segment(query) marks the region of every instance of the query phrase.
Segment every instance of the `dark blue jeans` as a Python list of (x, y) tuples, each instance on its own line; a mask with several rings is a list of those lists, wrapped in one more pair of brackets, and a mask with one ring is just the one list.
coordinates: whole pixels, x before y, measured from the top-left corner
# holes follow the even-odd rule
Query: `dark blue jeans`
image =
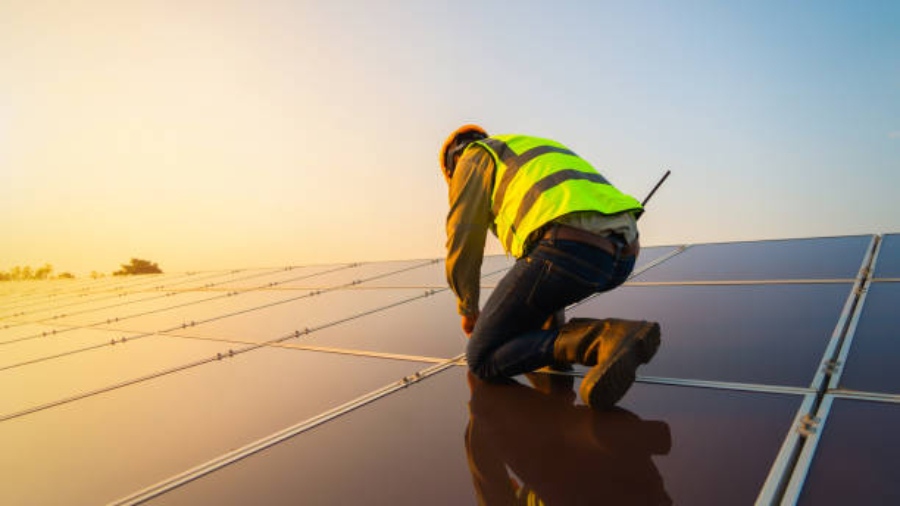
[(553, 344), (558, 334), (558, 329), (541, 330), (542, 325), (554, 313), (592, 294), (613, 289), (624, 282), (634, 268), (635, 256), (612, 255), (601, 249), (578, 242), (559, 240), (542, 240), (527, 255), (520, 258), (500, 282), (485, 304), (467, 346), (467, 358), (469, 367), (474, 374), (483, 379), (514, 376), (553, 364)]

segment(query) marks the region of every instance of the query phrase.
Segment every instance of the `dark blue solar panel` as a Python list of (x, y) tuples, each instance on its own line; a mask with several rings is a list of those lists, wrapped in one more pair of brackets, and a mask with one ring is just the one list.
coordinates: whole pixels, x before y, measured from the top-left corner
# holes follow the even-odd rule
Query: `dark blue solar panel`
[(841, 379), (841, 386), (849, 389), (890, 393), (900, 393), (900, 312), (900, 283), (873, 283), (869, 287), (859, 323), (856, 329)]
[(655, 321), (661, 324), (662, 344), (653, 361), (639, 369), (641, 375), (783, 385), (808, 387), (813, 379), (852, 286), (848, 284), (830, 284), (622, 287), (600, 295), (569, 312), (569, 317), (614, 318)]
[(874, 277), (879, 278), (900, 278), (900, 234), (890, 234), (883, 237), (874, 273)]
[(856, 278), (872, 236), (849, 236), (843, 237), (782, 240), (738, 243), (703, 244), (692, 247), (637, 277), (635, 281), (690, 281), (723, 280), (808, 279), (849, 279)]
[(870, 402), (857, 400), (836, 399), (824, 426), (799, 502), (804, 505), (900, 504), (900, 482), (897, 478), (897, 451), (900, 446), (900, 431), (895, 430), (900, 424), (900, 404)]

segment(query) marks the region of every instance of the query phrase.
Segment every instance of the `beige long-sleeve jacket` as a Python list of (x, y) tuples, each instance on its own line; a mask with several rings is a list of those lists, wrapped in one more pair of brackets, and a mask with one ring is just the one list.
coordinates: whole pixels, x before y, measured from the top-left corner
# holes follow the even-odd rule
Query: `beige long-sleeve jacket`
[[(483, 148), (468, 149), (457, 163), (455, 171), (449, 185), (449, 212), (447, 218), (447, 243), (446, 274), (449, 285), (457, 297), (459, 315), (474, 316), (479, 312), (480, 286), (479, 282), (487, 231), (491, 229), (496, 236), (494, 217), (491, 212), (491, 196), (495, 166), (493, 159)], [(602, 235), (613, 233), (620, 234), (631, 244), (638, 236), (636, 221), (630, 213), (608, 216), (593, 212), (579, 212), (563, 216), (553, 221)]]

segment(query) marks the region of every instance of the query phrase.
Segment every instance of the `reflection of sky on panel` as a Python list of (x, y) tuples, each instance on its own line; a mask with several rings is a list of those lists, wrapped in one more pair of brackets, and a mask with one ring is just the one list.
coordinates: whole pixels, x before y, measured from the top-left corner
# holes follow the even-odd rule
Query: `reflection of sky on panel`
[[(184, 290), (183, 283), (173, 283), (164, 287), (157, 285), (130, 290), (108, 291), (100, 291), (63, 301), (55, 301), (34, 305), (20, 310), (20, 314), (17, 318), (30, 321), (37, 321), (68, 316), (81, 313), (94, 307), (111, 306), (161, 298), (172, 291)], [(214, 278), (204, 277), (196, 287), (207, 286), (216, 282), (232, 278), (233, 274), (218, 274)]]
[(900, 433), (896, 429), (900, 424), (900, 404), (870, 402), (858, 400), (836, 399), (825, 422), (810, 469), (798, 502), (805, 505), (836, 504), (900, 504), (900, 483), (897, 479), (897, 450), (900, 446)]
[(224, 299), (226, 295), (222, 292), (179, 292), (169, 295), (159, 293), (155, 295), (151, 294), (138, 294), (134, 299), (124, 298), (118, 300), (97, 302), (94, 306), (87, 306), (83, 308), (76, 314), (69, 313), (64, 317), (51, 320), (52, 324), (67, 325), (90, 325), (107, 323), (111, 325), (115, 324), (116, 320), (157, 311), (167, 311), (174, 306), (197, 303), (201, 301), (218, 297)]
[(841, 387), (850, 389), (885, 393), (900, 394), (900, 313), (900, 283), (872, 283), (869, 288), (840, 381)]
[(221, 343), (156, 336), (152, 336), (62, 357), (0, 372), (0, 391), (5, 392), (0, 399), (0, 415), (5, 415), (95, 389), (213, 356), (218, 352), (226, 352), (232, 345)]
[(54, 296), (62, 293), (66, 293), (79, 290), (97, 281), (89, 278), (77, 278), (75, 279), (55, 279), (50, 282), (44, 281), (9, 281), (0, 283), (0, 309), (16, 301), (23, 301), (38, 296)]
[(222, 276), (222, 273), (198, 273), (196, 274), (149, 275), (116, 277), (116, 279), (125, 279), (124, 282), (105, 283), (101, 281), (82, 290), (55, 295), (51, 297), (37, 297), (28, 299), (16, 304), (12, 304), (0, 310), (0, 317), (5, 317), (15, 313), (25, 313), (29, 315), (38, 312), (45, 312), (66, 307), (74, 307), (82, 303), (89, 303), (100, 299), (105, 300), (114, 299), (125, 293), (152, 290), (157, 288), (176, 287), (201, 279), (206, 279), (212, 276)]
[[(303, 332), (307, 328), (313, 328), (423, 295), (426, 291), (419, 289), (348, 289), (327, 291), (317, 295), (290, 302), (248, 312), (175, 331), (180, 335), (184, 335), (243, 340), (259, 342), (280, 338), (297, 331)], [(360, 318), (366, 321), (374, 321), (381, 318), (385, 313), (380, 312)]]
[(635, 270), (639, 269), (644, 266), (677, 249), (677, 246), (655, 246), (653, 247), (641, 247), (638, 257), (635, 264)]
[[(53, 330), (61, 331), (66, 329), (59, 327), (52, 327), (47, 325), (33, 324), (24, 324), (20, 325), (9, 323), (10, 327), (4, 329), (0, 327), (0, 344), (4, 343), (37, 336), (45, 337), (45, 335), (53, 336)], [(0, 354), (5, 349), (0, 345)], [(8, 323), (4, 323), (1, 327)]]
[(875, 278), (900, 278), (900, 234), (890, 234), (883, 237), (874, 273), (873, 274)]
[(305, 290), (296, 291), (275, 291), (265, 292), (261, 291), (239, 292), (238, 294), (189, 305), (174, 307), (161, 312), (128, 318), (100, 327), (148, 332), (151, 331), (167, 330), (177, 326), (188, 325), (193, 321), (198, 323), (203, 320), (220, 316), (239, 311), (250, 310), (256, 307), (306, 296), (309, 292)]
[(356, 266), (295, 281), (287, 282), (280, 286), (298, 288), (326, 288), (340, 286), (362, 281), (371, 278), (391, 274), (401, 270), (417, 268), (429, 264), (433, 260), (423, 260), (411, 260), (365, 263)]
[(317, 276), (324, 272), (342, 269), (344, 265), (322, 265), (320, 266), (305, 266), (285, 268), (273, 269), (259, 275), (245, 275), (237, 276), (232, 280), (227, 280), (217, 284), (216, 288), (221, 289), (237, 289), (264, 288), (268, 286), (276, 285), (288, 280)]
[(614, 318), (655, 321), (661, 324), (662, 344), (653, 360), (639, 369), (641, 375), (807, 387), (812, 381), (851, 288), (850, 284), (793, 285), (623, 287), (600, 295), (568, 312), (567, 317)]
[(676, 504), (745, 504), (754, 502), (800, 403), (801, 397), (643, 384), (635, 385), (617, 412), (599, 414), (576, 400), (577, 381), (544, 386), (546, 394), (523, 386), (474, 383), (470, 394), (464, 368), (457, 367), (370, 404), (158, 497), (150, 504), (215, 504), (286, 503), (301, 497), (319, 504), (356, 504), (363, 500), (383, 504), (472, 504), (477, 501), (470, 464), (477, 470), (474, 480), (487, 503), (514, 503), (513, 483), (549, 504), (569, 504), (576, 499), (589, 504), (665, 504), (667, 496)]
[[(448, 290), (424, 298), (397, 306), (366, 317), (346, 322), (287, 342), (295, 343), (393, 353), (449, 358), (464, 352), (467, 340), (460, 327), (460, 318), (457, 313), (455, 296)], [(483, 289), (481, 295), (481, 306), (491, 293), (491, 289)]]
[[(83, 294), (103, 290), (113, 290), (125, 288), (132, 286), (143, 286), (172, 281), (189, 279), (189, 276), (197, 276), (201, 274), (173, 273), (165, 273), (163, 274), (151, 274), (139, 276), (109, 276), (97, 279), (92, 279), (37, 281), (16, 282), (15, 297), (22, 304), (48, 301), (52, 299), (68, 299)], [(6, 305), (4, 300), (4, 310)]]
[(732, 280), (798, 279), (827, 279), (831, 278), (850, 279), (856, 277), (872, 236), (850, 236), (844, 237), (695, 245), (639, 276), (634, 281), (677, 281)]
[[(363, 283), (361, 286), (380, 287), (420, 287), (443, 288), (448, 286), (446, 275), (446, 263), (442, 258), (440, 261), (410, 270)], [(481, 268), (482, 275), (487, 274), (510, 267), (514, 259), (503, 256), (491, 255), (484, 257)]]
[(423, 364), (279, 349), (262, 349), (169, 375), (3, 423), (0, 433), (0, 469), (5, 479), (0, 492), (0, 504), (104, 504), (308, 418), (421, 369)]
[(8, 366), (72, 351), (90, 346), (108, 343), (113, 339), (120, 339), (123, 335), (107, 331), (83, 329), (74, 329), (64, 333), (3, 345), (0, 349), (0, 368)]

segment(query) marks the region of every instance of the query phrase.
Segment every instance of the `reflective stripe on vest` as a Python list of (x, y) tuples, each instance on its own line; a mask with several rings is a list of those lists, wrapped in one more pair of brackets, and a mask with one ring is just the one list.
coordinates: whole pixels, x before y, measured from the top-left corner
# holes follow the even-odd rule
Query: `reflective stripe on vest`
[(604, 214), (615, 214), (628, 211), (638, 211), (642, 208), (637, 200), (618, 191), (589, 164), (563, 145), (549, 140), (517, 135), (492, 136), (476, 143), (486, 149), (495, 161), (495, 169), (491, 207), (498, 236), (506, 251), (519, 258), (523, 254), (526, 240), (531, 233), (550, 221), (562, 215), (580, 211), (595, 211)]

